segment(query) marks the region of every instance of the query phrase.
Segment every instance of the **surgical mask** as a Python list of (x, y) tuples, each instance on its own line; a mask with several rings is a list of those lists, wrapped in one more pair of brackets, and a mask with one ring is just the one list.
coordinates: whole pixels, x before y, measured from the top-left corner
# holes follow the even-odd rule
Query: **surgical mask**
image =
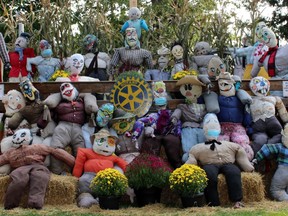
[(45, 57), (43, 58), (47, 57), (51, 57), (52, 55), (53, 54), (51, 49), (46, 49), (42, 51), (41, 53), (42, 57)]
[(207, 137), (214, 137), (216, 139), (220, 134), (220, 130), (210, 129), (208, 129), (207, 133)]

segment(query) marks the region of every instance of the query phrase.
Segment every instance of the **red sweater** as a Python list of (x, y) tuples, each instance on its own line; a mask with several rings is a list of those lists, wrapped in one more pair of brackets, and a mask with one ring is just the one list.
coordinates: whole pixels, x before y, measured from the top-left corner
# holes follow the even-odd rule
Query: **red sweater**
[[(19, 60), (19, 53), (14, 51), (14, 52), (8, 52), (10, 60), (11, 68), (9, 75), (9, 79), (11, 77), (19, 77), (20, 72), (22, 76), (27, 76), (28, 74), (27, 69), (26, 71), (27, 58), (31, 58), (36, 56), (35, 55), (33, 48), (25, 48), (23, 51), (23, 60)], [(33, 66), (33, 70), (35, 73), (35, 66)]]
[(101, 154), (95, 153), (92, 149), (82, 148), (78, 148), (78, 150), (74, 168), (73, 171), (73, 175), (77, 177), (80, 177), (83, 173), (84, 172), (92, 172), (96, 173), (107, 168), (112, 168), (115, 166), (113, 165), (117, 165), (124, 171), (125, 171), (127, 164), (127, 162), (121, 158), (117, 156), (113, 155), (109, 156), (99, 155)]

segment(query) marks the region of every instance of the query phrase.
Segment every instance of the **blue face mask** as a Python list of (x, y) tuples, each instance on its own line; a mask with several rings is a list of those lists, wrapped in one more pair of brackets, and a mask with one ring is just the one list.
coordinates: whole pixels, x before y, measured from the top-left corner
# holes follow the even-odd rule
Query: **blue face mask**
[(210, 129), (208, 129), (207, 133), (207, 137), (212, 137), (217, 138), (220, 134), (220, 130)]
[(47, 57), (51, 57), (52, 55), (53, 54), (51, 49), (46, 49), (42, 51), (41, 53), (42, 57), (45, 57), (43, 58)]

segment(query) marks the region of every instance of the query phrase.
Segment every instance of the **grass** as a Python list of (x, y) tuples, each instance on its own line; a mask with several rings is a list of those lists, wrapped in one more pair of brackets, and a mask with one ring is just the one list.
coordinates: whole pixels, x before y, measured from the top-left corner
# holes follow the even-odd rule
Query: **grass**
[(179, 208), (166, 206), (162, 204), (158, 204), (148, 205), (141, 208), (133, 207), (122, 207), (118, 210), (101, 210), (97, 204), (88, 209), (80, 208), (75, 205), (54, 206), (45, 205), (42, 210), (26, 209), (20, 207), (12, 210), (4, 210), (2, 206), (0, 209), (0, 216), (14, 215), (29, 216), (74, 216), (93, 216), (91, 215), (100, 216), (119, 216), (123, 215), (132, 216), (140, 216), (144, 215), (147, 216), (151, 215), (174, 216), (188, 216), (192, 215), (201, 216), (205, 215), (210, 216), (248, 216), (252, 215), (263, 216), (283, 216), (288, 214), (287, 202), (282, 202), (270, 201), (266, 200), (262, 202), (250, 203), (246, 204), (245, 208), (238, 209), (234, 209), (230, 206), (226, 207), (206, 207), (196, 208), (198, 207), (190, 208)]

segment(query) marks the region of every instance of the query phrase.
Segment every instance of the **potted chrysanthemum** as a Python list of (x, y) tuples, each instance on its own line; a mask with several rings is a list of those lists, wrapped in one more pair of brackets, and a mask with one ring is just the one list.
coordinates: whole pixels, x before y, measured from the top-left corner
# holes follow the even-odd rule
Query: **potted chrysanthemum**
[(136, 157), (131, 163), (127, 165), (126, 169), (125, 174), (128, 180), (129, 187), (133, 188), (135, 192), (138, 206), (143, 206), (150, 203), (160, 202), (161, 192), (164, 187), (169, 184), (169, 177), (172, 171), (172, 170), (166, 161), (159, 157), (154, 155), (143, 153)]
[(171, 174), (169, 178), (170, 189), (179, 195), (181, 198), (182, 203), (184, 207), (201, 206), (205, 205), (204, 194), (204, 190), (207, 186), (208, 182), (208, 179), (206, 173), (203, 169), (196, 165), (188, 164), (184, 164), (179, 168), (175, 169)]
[(108, 168), (106, 169), (101, 171), (97, 173), (97, 174), (91, 182), (90, 187), (93, 192), (99, 199), (99, 204), (101, 208), (106, 209), (119, 209), (119, 200), (121, 196), (125, 194), (128, 188), (128, 181), (126, 176), (118, 171), (118, 170), (112, 168)]
[(60, 70), (56, 70), (49, 79), (49, 81), (54, 81), (59, 77), (69, 77), (69, 75), (70, 75), (68, 71), (62, 70), (58, 69)]
[(183, 71), (179, 71), (172, 76), (172, 79), (175, 80), (179, 80), (187, 75), (196, 75), (196, 76), (198, 75), (197, 71), (193, 70), (188, 71), (186, 70), (181, 70)]

